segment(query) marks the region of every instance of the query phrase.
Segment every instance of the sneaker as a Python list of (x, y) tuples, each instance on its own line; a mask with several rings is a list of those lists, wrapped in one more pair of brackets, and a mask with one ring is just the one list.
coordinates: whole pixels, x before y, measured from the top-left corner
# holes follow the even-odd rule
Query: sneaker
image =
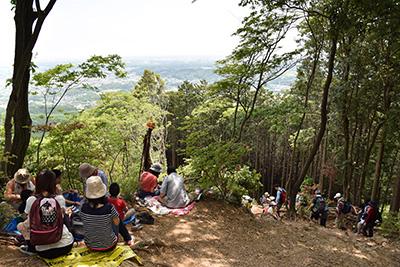
[(143, 228), (143, 225), (142, 225), (138, 223), (134, 224), (133, 223), (132, 230), (137, 231)]
[(32, 256), (36, 255), (36, 252), (29, 249), (29, 247), (27, 245), (23, 245), (19, 247), (19, 251), (22, 253), (27, 255)]

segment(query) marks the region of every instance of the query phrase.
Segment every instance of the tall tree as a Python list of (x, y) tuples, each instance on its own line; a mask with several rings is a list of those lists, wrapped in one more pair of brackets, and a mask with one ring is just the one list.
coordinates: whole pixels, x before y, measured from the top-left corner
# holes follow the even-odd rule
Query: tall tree
[(22, 166), (30, 140), (32, 122), (29, 111), (28, 98), (28, 90), (30, 78), (30, 69), (32, 57), (32, 51), (37, 41), (44, 22), (57, 0), (49, 0), (43, 9), (40, 0), (13, 0), (12, 2), (15, 6), (15, 17), (14, 17), (16, 29), (15, 52), (12, 81), (12, 89), (6, 110), (5, 123), (4, 121), (5, 133), (4, 160), (2, 166), (2, 170), (6, 175), (11, 176)]

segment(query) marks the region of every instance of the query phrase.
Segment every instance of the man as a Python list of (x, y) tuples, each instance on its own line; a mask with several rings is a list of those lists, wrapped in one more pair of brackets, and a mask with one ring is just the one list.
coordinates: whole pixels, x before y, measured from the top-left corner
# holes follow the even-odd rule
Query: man
[(379, 215), (378, 207), (378, 203), (375, 201), (369, 201), (367, 205), (365, 207), (362, 214), (361, 219), (357, 226), (358, 226), (358, 233), (362, 233), (364, 235), (368, 237), (372, 237), (373, 236), (373, 232), (376, 221)]
[(18, 208), (22, 202), (21, 197), (21, 193), (24, 191), (29, 190), (33, 192), (35, 191), (35, 186), (32, 181), (32, 178), (29, 172), (25, 169), (19, 169), (15, 174), (13, 179), (12, 179), (7, 183), (6, 188), (4, 195), (5, 200), (12, 206), (16, 209), (18, 209)]
[(283, 205), (286, 205), (287, 197), (287, 195), (286, 190), (278, 185), (275, 185), (276, 195), (277, 212), (280, 217), (280, 210)]
[(182, 208), (186, 206), (190, 203), (190, 199), (185, 189), (184, 185), (184, 181), (182, 176), (178, 175), (174, 167), (168, 167), (167, 172), (168, 176), (164, 178), (160, 191), (160, 197), (163, 204), (169, 208)]
[(345, 200), (341, 195), (341, 193), (336, 193), (335, 197), (334, 195), (334, 199), (336, 202), (336, 211), (335, 209), (336, 214), (336, 218), (335, 223), (337, 228), (342, 230), (346, 230), (344, 220), (345, 222), (345, 215), (349, 212), (351, 211), (351, 205), (349, 211), (347, 210), (348, 208), (348, 202), (347, 204)]
[(84, 163), (79, 166), (79, 174), (80, 176), (83, 180), (84, 187), (84, 191), (85, 193), (86, 185), (86, 179), (87, 179), (92, 176), (99, 176), (104, 184), (108, 187), (108, 179), (104, 171), (101, 170), (87, 163)]
[(320, 220), (320, 225), (324, 227), (326, 227), (326, 223), (328, 215), (328, 208), (325, 202), (325, 200), (322, 196), (320, 190), (316, 190), (315, 192), (315, 196), (310, 207), (311, 209), (312, 207), (311, 218), (312, 219)]
[(139, 183), (139, 189), (138, 194), (139, 198), (143, 199), (148, 196), (154, 196), (159, 195), (159, 191), (157, 190), (158, 184), (158, 178), (161, 172), (162, 172), (162, 168), (160, 164), (153, 164), (148, 171), (144, 171), (141, 175)]

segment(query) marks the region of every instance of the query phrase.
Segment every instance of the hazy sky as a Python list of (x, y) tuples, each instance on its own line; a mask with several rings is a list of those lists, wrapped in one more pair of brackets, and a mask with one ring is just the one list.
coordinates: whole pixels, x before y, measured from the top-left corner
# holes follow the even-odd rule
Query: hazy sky
[[(45, 22), (34, 51), (34, 61), (70, 60), (86, 58), (94, 54), (102, 54), (116, 53), (126, 57), (186, 57), (190, 56), (205, 57), (222, 57), (229, 54), (236, 44), (236, 39), (230, 36), (238, 27), (247, 11), (237, 5), (239, 0), (199, 0), (192, 4), (192, 0), (58, 0)], [(1, 38), (0, 55), (0, 65), (12, 65), (14, 50), (14, 29), (13, 12), (9, 0), (0, 0), (0, 34)]]

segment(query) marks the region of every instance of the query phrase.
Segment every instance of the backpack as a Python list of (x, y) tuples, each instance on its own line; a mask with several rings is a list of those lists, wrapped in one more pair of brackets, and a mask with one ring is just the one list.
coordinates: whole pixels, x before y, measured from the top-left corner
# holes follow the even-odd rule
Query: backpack
[(287, 194), (286, 190), (282, 189), (281, 190), (280, 203), (278, 204), (285, 204), (287, 199)]
[(32, 245), (43, 245), (52, 244), (57, 242), (61, 239), (63, 231), (63, 216), (61, 207), (57, 200), (53, 196), (47, 197), (40, 196), (36, 196), (36, 199), (33, 203), (29, 214), (30, 228), (30, 241)]
[(326, 208), (326, 206), (325, 199), (321, 196), (320, 196), (316, 198), (315, 204), (313, 210), (314, 212), (319, 213), (325, 212)]
[(352, 206), (350, 202), (346, 201), (345, 201), (342, 208), (342, 212), (343, 214), (347, 214), (351, 212)]

